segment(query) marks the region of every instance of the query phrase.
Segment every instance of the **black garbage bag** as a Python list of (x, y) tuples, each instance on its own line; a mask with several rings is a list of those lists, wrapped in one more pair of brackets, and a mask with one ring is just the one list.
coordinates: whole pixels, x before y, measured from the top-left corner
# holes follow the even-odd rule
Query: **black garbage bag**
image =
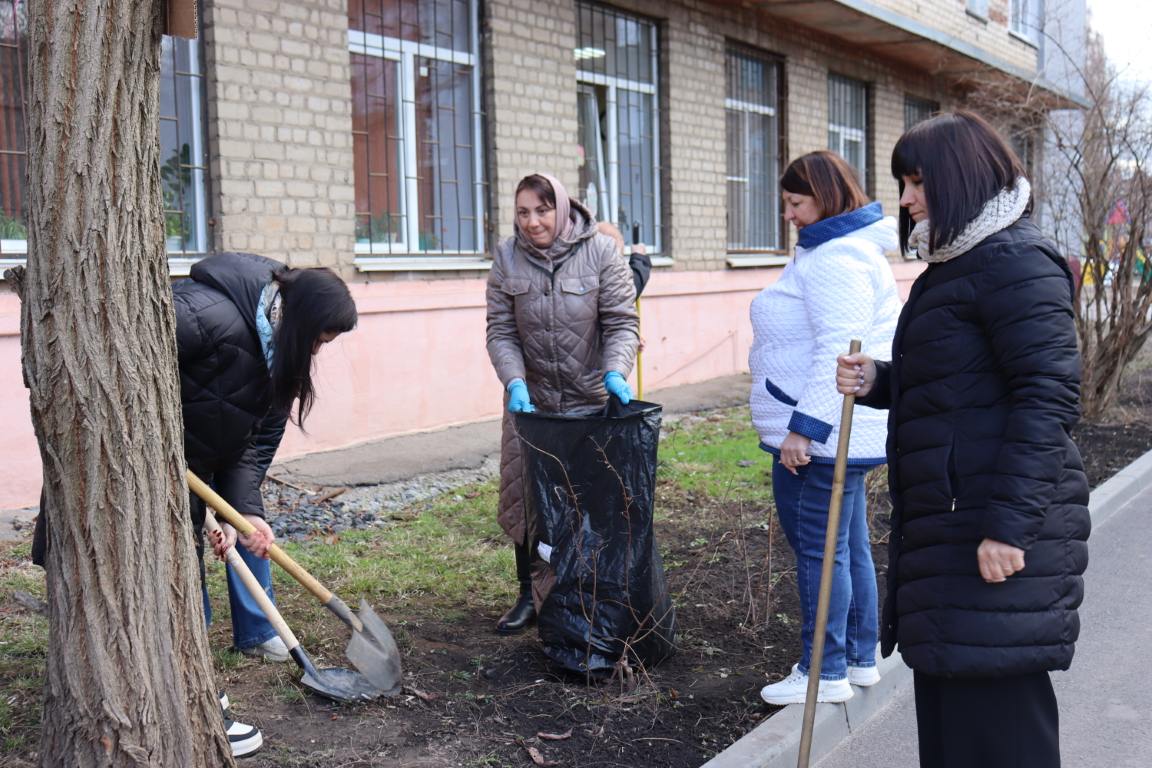
[(588, 416), (517, 414), (516, 421), (523, 452), (526, 514), (536, 514), (539, 539), (552, 547), (549, 562), (556, 579), (539, 612), (538, 624), (544, 652), (560, 666), (582, 674), (609, 673), (622, 656), (650, 667), (673, 653), (675, 617), (652, 524), (661, 406), (635, 400), (625, 407), (612, 397), (604, 411)]

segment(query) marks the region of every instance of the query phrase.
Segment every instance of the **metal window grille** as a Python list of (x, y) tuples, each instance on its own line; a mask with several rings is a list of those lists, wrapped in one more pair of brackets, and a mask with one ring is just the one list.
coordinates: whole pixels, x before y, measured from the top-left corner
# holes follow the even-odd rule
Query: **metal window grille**
[(828, 75), (828, 107), (829, 111), (828, 148), (840, 154), (857, 172), (861, 186), (866, 190), (870, 181), (867, 170), (868, 104), (868, 83), (837, 75)]
[[(208, 214), (205, 124), (203, 119), (204, 89), (200, 41), (166, 37), (162, 38), (160, 93), (160, 160), (167, 250), (173, 254), (201, 253), (208, 250), (207, 220)], [(24, 257), (27, 251), (27, 235), (25, 213), (27, 154), (25, 143), (26, 124), (27, 50), (27, 3), (23, 0), (0, 0), (0, 257)]]
[(904, 105), (904, 130), (906, 131), (915, 125), (929, 118), (940, 111), (940, 104), (935, 101), (920, 98), (905, 94)]
[(1010, 0), (1010, 27), (1011, 31), (1039, 46), (1043, 25), (1043, 19), (1044, 7), (1043, 0)]
[(728, 251), (757, 251), (782, 249), (781, 222), (778, 181), (781, 171), (779, 92), (782, 66), (777, 59), (730, 47), (726, 56), (727, 186), (728, 218)]
[(598, 219), (616, 223), (628, 244), (645, 243), (651, 253), (660, 253), (662, 246), (659, 152), (658, 51), (657, 26), (653, 22), (603, 6), (577, 2), (577, 47), (573, 50), (577, 68), (578, 126), (582, 152), (578, 196)]
[(349, 5), (349, 43), (352, 67), (353, 134), (356, 207), (356, 253), (367, 255), (480, 253), (483, 249), (483, 213), (484, 207), (479, 70), (478, 11), (476, 0), (350, 0)]

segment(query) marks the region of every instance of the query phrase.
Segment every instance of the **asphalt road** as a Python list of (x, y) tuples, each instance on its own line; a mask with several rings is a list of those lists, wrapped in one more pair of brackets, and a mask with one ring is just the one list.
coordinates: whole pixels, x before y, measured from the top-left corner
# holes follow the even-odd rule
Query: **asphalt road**
[[(1090, 564), (1086, 576), (1086, 597), (1080, 612), (1082, 626), (1080, 639), (1071, 671), (1052, 674), (1060, 707), (1063, 768), (1148, 768), (1152, 763), (1152, 703), (1149, 699), (1149, 683), (1152, 666), (1152, 487), (1140, 494), (1095, 529), (1090, 540)], [(818, 768), (918, 768), (914, 707), (909, 687), (887, 707), (818, 763)]]

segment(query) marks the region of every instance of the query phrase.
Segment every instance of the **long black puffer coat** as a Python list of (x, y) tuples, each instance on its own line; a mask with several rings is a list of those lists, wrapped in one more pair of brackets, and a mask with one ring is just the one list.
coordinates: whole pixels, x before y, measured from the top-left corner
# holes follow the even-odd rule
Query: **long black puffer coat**
[[(254, 254), (224, 253), (204, 259), (192, 267), (190, 278), (173, 286), (186, 459), (190, 468), (209, 483), (242, 514), (265, 515), (259, 488), (282, 437), (288, 413), (271, 411), (271, 383), (256, 324), (256, 314), (262, 290), (285, 265)], [(203, 521), (203, 506), (194, 502), (192, 516), (198, 532)]]
[[(898, 642), (903, 658), (916, 671), (944, 677), (994, 677), (1069, 668), (1079, 630), (1077, 608), (1082, 599), (1090, 524), (1087, 483), (1079, 453), (1068, 433), (1079, 417), (1079, 357), (1071, 307), (1072, 287), (1069, 266), (1026, 217), (950, 261), (930, 265), (914, 284), (896, 330), (891, 363), (878, 363), (878, 382), (860, 404), (889, 408), (889, 480), (893, 503), (888, 589), (881, 627), (883, 655), (888, 656)], [(1027, 550), (1025, 569), (999, 584), (986, 584), (979, 574), (976, 550), (985, 537)]]

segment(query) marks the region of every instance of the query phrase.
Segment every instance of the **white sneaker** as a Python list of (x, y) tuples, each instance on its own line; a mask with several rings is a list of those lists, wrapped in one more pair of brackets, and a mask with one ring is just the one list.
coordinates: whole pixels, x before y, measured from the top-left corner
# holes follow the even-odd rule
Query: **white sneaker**
[(225, 727), (233, 757), (243, 757), (253, 754), (261, 748), (263, 742), (261, 730), (254, 726), (234, 721), (230, 709), (230, 702), (226, 693), (220, 691), (218, 695), (223, 714)]
[(245, 757), (255, 753), (262, 745), (263, 741), (261, 732), (257, 727), (228, 719), (225, 719), (225, 726), (233, 757)]
[(869, 687), (878, 683), (881, 678), (881, 676), (876, 665), (862, 667), (849, 665), (847, 669), (848, 671), (848, 680), (851, 685), (862, 687)]
[[(762, 687), (760, 694), (762, 699), (768, 704), (777, 705), (804, 703), (806, 698), (809, 676), (800, 672), (797, 665), (793, 665), (792, 671), (784, 680)], [(850, 684), (846, 678), (839, 680), (821, 680), (818, 687), (817, 702), (836, 703), (847, 701), (854, 695)]]
[(289, 651), (280, 637), (276, 636), (260, 644), (240, 649), (241, 653), (247, 656), (261, 658), (266, 661), (277, 662), (285, 662), (289, 661), (290, 657)]

